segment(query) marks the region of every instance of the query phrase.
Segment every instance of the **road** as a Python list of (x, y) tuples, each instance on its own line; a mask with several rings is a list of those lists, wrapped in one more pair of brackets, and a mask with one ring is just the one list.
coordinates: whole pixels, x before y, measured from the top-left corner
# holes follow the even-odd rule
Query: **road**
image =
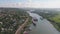
[(16, 34), (20, 34), (22, 30), (26, 25), (29, 19), (30, 18), (26, 18), (26, 21), (20, 26), (19, 27), (15, 33)]
[(35, 28), (31, 23), (32, 32), (31, 30), (30, 34), (60, 34), (55, 28), (49, 21), (45, 19), (41, 20), (40, 18), (42, 17), (37, 14), (33, 13), (29, 13), (31, 17), (36, 17), (38, 20), (38, 22), (36, 22), (37, 26)]

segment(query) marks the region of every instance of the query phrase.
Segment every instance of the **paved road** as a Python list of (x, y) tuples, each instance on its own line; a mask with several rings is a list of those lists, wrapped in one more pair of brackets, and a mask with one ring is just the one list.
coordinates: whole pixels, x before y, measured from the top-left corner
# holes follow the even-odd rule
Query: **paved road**
[(49, 21), (45, 19), (41, 20), (40, 18), (42, 17), (37, 14), (33, 13), (28, 13), (31, 15), (29, 16), (36, 17), (38, 20), (38, 22), (36, 22), (37, 26), (35, 28), (31, 23), (32, 32), (31, 30), (30, 34), (60, 34)]

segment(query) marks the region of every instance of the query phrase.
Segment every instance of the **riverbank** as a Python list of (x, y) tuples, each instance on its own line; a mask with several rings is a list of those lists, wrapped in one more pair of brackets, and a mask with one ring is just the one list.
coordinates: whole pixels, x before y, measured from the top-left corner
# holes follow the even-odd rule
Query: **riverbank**
[(58, 27), (57, 23), (52, 20), (48, 19), (47, 20), (51, 22), (51, 25), (52, 23), (54, 27), (60, 32), (60, 28)]
[(51, 22), (51, 23), (60, 33), (60, 12), (53, 12), (52, 10), (51, 14), (49, 11), (49, 13), (39, 12), (36, 11), (32, 13), (36, 13), (40, 15), (44, 18)]
[[(32, 34), (38, 34), (36, 33), (41, 34), (60, 34), (52, 24), (46, 19), (41, 20), (40, 18), (42, 17), (35, 13), (30, 13), (31, 16), (34, 17), (38, 18), (38, 22), (35, 24), (37, 25), (36, 28), (32, 29), (33, 30), (29, 33)], [(34, 25), (31, 25), (31, 28), (34, 28), (32, 26)]]

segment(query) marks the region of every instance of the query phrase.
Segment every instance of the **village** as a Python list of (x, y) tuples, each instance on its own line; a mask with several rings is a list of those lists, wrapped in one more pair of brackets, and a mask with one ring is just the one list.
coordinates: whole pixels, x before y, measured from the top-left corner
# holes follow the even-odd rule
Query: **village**
[[(11, 11), (13, 10), (9, 11), (10, 10), (6, 11), (1, 10), (0, 13), (0, 33), (3, 34), (15, 34), (15, 33), (17, 30), (26, 20), (28, 17), (28, 24), (25, 24), (27, 25), (31, 23), (32, 21), (31, 22), (31, 17), (28, 15), (21, 15), (25, 13), (22, 13), (20, 16), (17, 12), (19, 11)], [(26, 27), (27, 26), (25, 26), (25, 27)], [(23, 28), (23, 27), (22, 26), (22, 28)]]

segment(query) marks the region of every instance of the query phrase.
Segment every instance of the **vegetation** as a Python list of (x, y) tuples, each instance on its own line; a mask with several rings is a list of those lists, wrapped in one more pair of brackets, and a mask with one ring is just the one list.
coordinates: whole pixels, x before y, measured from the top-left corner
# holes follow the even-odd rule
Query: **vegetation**
[(21, 34), (23, 34), (23, 32), (29, 29), (30, 25), (32, 22), (32, 17), (28, 16), (29, 17), (29, 21), (28, 21), (26, 26), (22, 29), (25, 29), (21, 31)]
[[(12, 8), (0, 8), (0, 34), (15, 34), (15, 32), (19, 26), (19, 25), (23, 24), (26, 19), (27, 18), (25, 18), (27, 16), (29, 16), (28, 12), (27, 14), (24, 9)], [(23, 16), (24, 16), (26, 16), (24, 17)], [(31, 17), (29, 17), (29, 18), (30, 18)], [(30, 22), (30, 21), (29, 20), (29, 22)]]
[[(55, 10), (51, 10), (45, 9), (47, 10), (42, 9), (44, 10), (38, 10), (33, 12), (36, 13), (43, 17), (44, 18), (50, 21), (59, 32), (60, 30), (60, 12)], [(44, 12), (41, 12), (42, 11)]]
[(60, 14), (58, 12), (58, 15), (53, 16), (55, 17), (50, 17), (49, 20), (53, 22), (51, 23), (55, 25), (54, 26), (58, 29), (56, 30), (60, 31)]

